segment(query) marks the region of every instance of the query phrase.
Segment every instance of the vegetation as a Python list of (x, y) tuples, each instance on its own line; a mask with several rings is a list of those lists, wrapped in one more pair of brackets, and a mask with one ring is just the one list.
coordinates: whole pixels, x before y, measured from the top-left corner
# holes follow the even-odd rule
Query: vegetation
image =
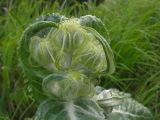
[[(74, 16), (78, 17), (83, 15), (90, 14), (100, 17), (103, 22), (104, 22), (109, 33), (106, 38), (109, 36), (110, 44), (115, 56), (116, 70), (114, 74), (101, 77), (100, 85), (107, 89), (113, 87), (125, 92), (130, 92), (133, 96), (138, 102), (142, 103), (150, 109), (153, 114), (154, 120), (158, 120), (160, 117), (159, 113), (160, 111), (160, 105), (159, 103), (160, 95), (159, 91), (160, 87), (160, 51), (160, 13), (159, 15), (160, 4), (159, 0), (151, 0), (153, 1), (145, 0), (105, 0), (104, 3), (97, 6), (93, 2), (83, 3), (82, 5), (77, 2), (73, 1), (72, 6), (68, 7), (66, 5), (60, 6), (58, 2), (53, 3), (48, 1), (47, 3), (42, 0), (36, 1), (9, 1), (8, 2), (1, 0), (0, 7), (0, 68), (1, 66), (0, 75), (0, 119), (22, 119), (32, 117), (37, 109), (38, 103), (32, 98), (30, 89), (28, 86), (28, 78), (24, 79), (23, 74), (19, 66), (19, 57), (17, 53), (17, 49), (20, 38), (22, 33), (27, 26), (34, 21), (38, 16), (43, 15), (47, 13), (58, 13), (68, 16), (66, 17)], [(105, 35), (105, 30), (98, 29), (100, 34)]]

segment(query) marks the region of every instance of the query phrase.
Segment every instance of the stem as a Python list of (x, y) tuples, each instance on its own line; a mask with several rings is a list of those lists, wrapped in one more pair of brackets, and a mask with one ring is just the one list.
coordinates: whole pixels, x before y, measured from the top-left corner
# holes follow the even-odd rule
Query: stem
[(71, 120), (77, 120), (77, 118), (75, 112), (74, 103), (72, 99), (71, 101), (67, 102), (66, 106), (66, 110), (70, 119)]

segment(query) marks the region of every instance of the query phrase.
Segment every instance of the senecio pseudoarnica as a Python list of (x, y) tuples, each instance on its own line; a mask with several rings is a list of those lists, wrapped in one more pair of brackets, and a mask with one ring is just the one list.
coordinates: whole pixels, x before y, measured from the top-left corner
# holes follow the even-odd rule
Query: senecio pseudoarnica
[[(70, 18), (54, 13), (37, 18), (35, 22), (26, 28), (22, 35), (19, 45), (19, 49), (18, 50), (20, 58), (20, 64), (23, 71), (24, 75), (28, 80), (30, 90), (32, 94), (32, 98), (36, 100), (40, 104), (35, 115), (32, 119), (37, 120), (151, 120), (152, 116), (151, 112), (141, 104), (132, 99), (130, 94), (121, 92), (116, 89), (109, 89), (107, 90), (97, 85), (99, 77), (105, 74), (111, 74), (115, 71), (114, 58), (112, 50), (107, 39), (108, 32), (101, 20), (95, 16), (90, 15), (82, 16), (79, 18), (74, 17)], [(104, 31), (102, 36), (99, 31)]]

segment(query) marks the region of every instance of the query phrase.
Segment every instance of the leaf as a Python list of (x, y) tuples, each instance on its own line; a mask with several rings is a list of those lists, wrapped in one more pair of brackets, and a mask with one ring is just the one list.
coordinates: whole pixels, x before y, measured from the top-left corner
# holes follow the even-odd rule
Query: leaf
[(43, 21), (50, 21), (58, 23), (63, 19), (68, 19), (64, 16), (59, 14), (54, 13), (50, 14), (48, 13), (47, 15), (43, 15), (37, 18), (36, 21), (36, 22)]
[(99, 105), (103, 107), (107, 107), (105, 108), (112, 106), (118, 105), (122, 103), (123, 100), (131, 96), (130, 95), (130, 94), (125, 93), (121, 92), (116, 89), (110, 89), (108, 90), (104, 90), (99, 94), (97, 95), (96, 99)]
[(98, 104), (103, 108), (106, 113), (105, 114), (107, 118), (107, 120), (150, 120), (152, 119), (152, 115), (150, 111), (146, 107), (134, 100), (130, 97), (130, 94), (125, 93), (115, 89), (110, 89), (108, 90), (104, 90), (99, 94), (97, 95), (96, 99)]
[(56, 101), (49, 99), (42, 103), (39, 107), (36, 114), (35, 120), (105, 120), (104, 117), (104, 116), (101, 110), (97, 105), (96, 103), (90, 100), (84, 100), (68, 101), (69, 102), (63, 101)]
[(105, 53), (107, 64), (107, 74), (112, 74), (115, 70), (114, 60), (114, 56), (111, 48), (107, 40), (102, 36), (94, 29), (90, 27), (85, 27), (86, 30), (94, 35), (95, 35), (95, 36), (99, 41), (102, 45)]
[(144, 106), (136, 101), (131, 99), (132, 98), (127, 98), (129, 99), (125, 99), (122, 103), (121, 105), (115, 106), (113, 108), (111, 113), (109, 114), (108, 115), (108, 120), (152, 120), (152, 115), (150, 111)]
[[(31, 41), (31, 37), (32, 37), (38, 32), (42, 29), (50, 27), (57, 27), (57, 24), (53, 22), (49, 21), (39, 21), (41, 22), (37, 22), (27, 27), (25, 31), (23, 33), (21, 39), (19, 43), (18, 54), (19, 52), (20, 62), (20, 66), (23, 70), (24, 75), (29, 81), (30, 86), (32, 90), (31, 90), (34, 97), (35, 98), (38, 100), (43, 99), (44, 97), (44, 95), (42, 91), (41, 84), (43, 78), (49, 74), (48, 71), (45, 70), (41, 67), (36, 67), (31, 64), (30, 65), (29, 56), (30, 56), (29, 49), (29, 45)], [(35, 87), (32, 87), (33, 86)]]
[(95, 89), (93, 84), (88, 77), (76, 71), (69, 71), (67, 72), (56, 72), (50, 75), (44, 79), (42, 84), (44, 92), (50, 97), (53, 99), (68, 100), (74, 99), (77, 98), (92, 98), (95, 92)]
[(103, 36), (107, 36), (106, 35), (108, 36), (108, 31), (105, 26), (105, 24), (100, 20), (102, 19), (95, 17), (97, 16), (88, 15), (84, 15), (86, 16), (81, 16), (80, 19), (80, 24), (83, 26), (92, 27), (93, 28), (98, 32), (103, 31), (104, 32)]

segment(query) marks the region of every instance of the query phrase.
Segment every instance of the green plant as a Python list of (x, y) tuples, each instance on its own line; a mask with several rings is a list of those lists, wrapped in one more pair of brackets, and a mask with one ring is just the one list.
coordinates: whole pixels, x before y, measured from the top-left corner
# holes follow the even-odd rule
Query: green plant
[[(99, 79), (100, 84), (99, 85), (104, 87), (105, 89), (109, 89), (111, 86), (120, 90), (129, 92), (136, 100), (149, 108), (153, 114), (153, 120), (159, 120), (160, 116), (159, 112), (160, 108), (159, 100), (160, 78), (160, 31), (160, 16), (159, 12), (160, 0), (154, 0), (151, 1), (147, 0), (105, 0), (105, 2), (95, 7), (95, 5), (88, 2), (80, 9), (80, 5), (75, 4), (69, 7), (65, 6), (64, 9), (58, 9), (60, 8), (58, 3), (49, 2), (44, 0), (33, 1), (0, 0), (5, 2), (7, 4), (1, 4), (0, 11), (0, 58), (0, 119), (3, 119), (3, 116), (7, 116), (9, 118), (13, 120), (28, 118), (34, 115), (35, 111), (39, 104), (30, 97), (30, 92), (27, 87), (28, 85), (28, 79), (22, 76), (21, 70), (18, 66), (19, 62), (16, 50), (18, 44), (17, 44), (22, 33), (27, 26), (34, 21), (36, 17), (40, 16), (47, 13), (57, 12), (65, 15), (69, 17), (71, 15), (77, 17), (88, 14), (91, 14), (99, 17), (103, 22), (107, 28), (109, 32), (109, 37), (107, 36), (106, 38), (110, 38), (110, 45), (114, 54), (115, 61), (116, 65), (116, 72), (110, 76), (111, 75), (107, 75)], [(104, 30), (100, 30), (99, 33), (104, 37), (106, 36)], [(75, 9), (75, 5), (77, 6), (79, 10)]]
[(37, 101), (42, 102), (38, 109), (34, 118), (36, 120), (58, 120), (62, 119), (79, 120), (121, 120), (119, 119), (128, 120), (143, 120), (141, 119), (148, 120), (152, 119), (152, 115), (150, 111), (145, 107), (141, 104), (133, 100), (129, 94), (118, 91), (120, 90), (113, 89), (105, 90), (100, 86), (95, 87), (98, 83), (98, 77), (107, 74), (111, 74), (115, 71), (114, 65), (113, 54), (108, 42), (103, 36), (98, 33), (100, 28), (107, 32), (106, 28), (100, 19), (94, 16), (89, 15), (83, 16), (79, 18), (67, 18), (63, 16), (56, 14), (48, 14), (48, 15), (40, 17), (31, 25), (25, 30), (22, 36), (19, 47), (19, 52), (21, 63), (21, 67), (23, 70), (25, 76), (29, 79), (30, 87), (34, 97)]

